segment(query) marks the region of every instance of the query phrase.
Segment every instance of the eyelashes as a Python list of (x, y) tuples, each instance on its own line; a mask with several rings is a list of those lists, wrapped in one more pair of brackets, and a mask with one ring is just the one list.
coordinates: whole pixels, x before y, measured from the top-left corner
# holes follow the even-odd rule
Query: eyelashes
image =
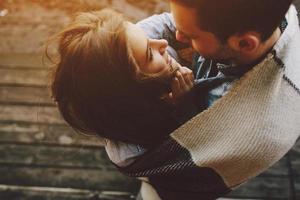
[(149, 47), (149, 60), (152, 61), (153, 59), (153, 54), (152, 49), (153, 48)]

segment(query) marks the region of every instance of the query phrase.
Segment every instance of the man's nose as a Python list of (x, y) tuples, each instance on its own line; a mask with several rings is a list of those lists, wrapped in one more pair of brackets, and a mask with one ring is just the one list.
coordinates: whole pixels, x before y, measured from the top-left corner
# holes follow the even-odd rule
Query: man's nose
[(176, 40), (180, 41), (178, 42), (186, 43), (190, 43), (189, 37), (188, 39), (184, 34), (183, 35), (180, 31), (176, 31)]

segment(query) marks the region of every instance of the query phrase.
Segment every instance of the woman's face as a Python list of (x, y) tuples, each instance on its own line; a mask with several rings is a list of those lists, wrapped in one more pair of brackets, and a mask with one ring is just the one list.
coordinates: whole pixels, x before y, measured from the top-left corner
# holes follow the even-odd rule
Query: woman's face
[(140, 69), (143, 73), (151, 75), (152, 74), (156, 74), (165, 71), (173, 72), (175, 67), (176, 68), (180, 67), (178, 63), (168, 54), (166, 50), (168, 46), (168, 42), (163, 39), (158, 40), (156, 39), (152, 39), (148, 38), (145, 32), (140, 28), (138, 26), (131, 23), (128, 23), (126, 30), (128, 41), (134, 57)]

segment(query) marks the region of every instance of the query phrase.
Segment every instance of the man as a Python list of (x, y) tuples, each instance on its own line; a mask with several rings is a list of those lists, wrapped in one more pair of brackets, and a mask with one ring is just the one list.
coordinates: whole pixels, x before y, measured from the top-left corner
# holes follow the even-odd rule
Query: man
[[(227, 193), (237, 186), (260, 173), (278, 161), (293, 145), (299, 136), (300, 132), (300, 34), (297, 15), (295, 8), (291, 6), (292, 0), (170, 0), (171, 9), (176, 26), (177, 31), (169, 14), (165, 14), (151, 17), (139, 23), (147, 32), (150, 37), (165, 38), (177, 49), (183, 46), (174, 42), (172, 35), (176, 30), (176, 40), (191, 46), (198, 52), (194, 60), (196, 78), (199, 80), (195, 88), (196, 100), (203, 101), (206, 106), (198, 111), (205, 110), (170, 135), (169, 139), (158, 147), (149, 151), (131, 165), (119, 169), (130, 176), (147, 177), (147, 183), (153, 186), (159, 198), (169, 200), (185, 200), (214, 199)], [(150, 193), (145, 192), (142, 199), (148, 199)]]

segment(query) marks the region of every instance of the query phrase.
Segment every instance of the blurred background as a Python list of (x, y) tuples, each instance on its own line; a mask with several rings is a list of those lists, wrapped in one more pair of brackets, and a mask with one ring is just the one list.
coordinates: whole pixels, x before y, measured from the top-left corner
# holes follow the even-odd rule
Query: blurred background
[(168, 5), (167, 0), (67, 0), (69, 1), (51, 0), (46, 1), (38, 0), (0, 0), (0, 39), (0, 53), (39, 53), (43, 51), (43, 45), (47, 37), (57, 32), (70, 20), (70, 16), (74, 15), (74, 13), (82, 11), (97, 10), (106, 7), (112, 7), (122, 12), (129, 18), (134, 21), (144, 18), (154, 13), (159, 13), (168, 10)]
[[(108, 160), (102, 146), (102, 142), (97, 137), (85, 136), (74, 132), (64, 123), (51, 99), (48, 91), (49, 69), (42, 61), (42, 55), (44, 51), (44, 45), (47, 38), (60, 30), (76, 12), (102, 9), (106, 7), (112, 7), (122, 12), (134, 22), (153, 14), (169, 11), (168, 0), (68, 0), (64, 1), (58, 0), (0, 0), (0, 153), (0, 200), (30, 200), (34, 199), (41, 200), (78, 200), (99, 199), (104, 200), (113, 199), (118, 200), (133, 199), (138, 191), (140, 183), (134, 179), (125, 177), (117, 172), (114, 167)], [(293, 200), (300, 199), (300, 146), (299, 142), (284, 158), (263, 174), (245, 184), (223, 199), (248, 199)], [(300, 8), (300, 0), (295, 0), (296, 7)]]

